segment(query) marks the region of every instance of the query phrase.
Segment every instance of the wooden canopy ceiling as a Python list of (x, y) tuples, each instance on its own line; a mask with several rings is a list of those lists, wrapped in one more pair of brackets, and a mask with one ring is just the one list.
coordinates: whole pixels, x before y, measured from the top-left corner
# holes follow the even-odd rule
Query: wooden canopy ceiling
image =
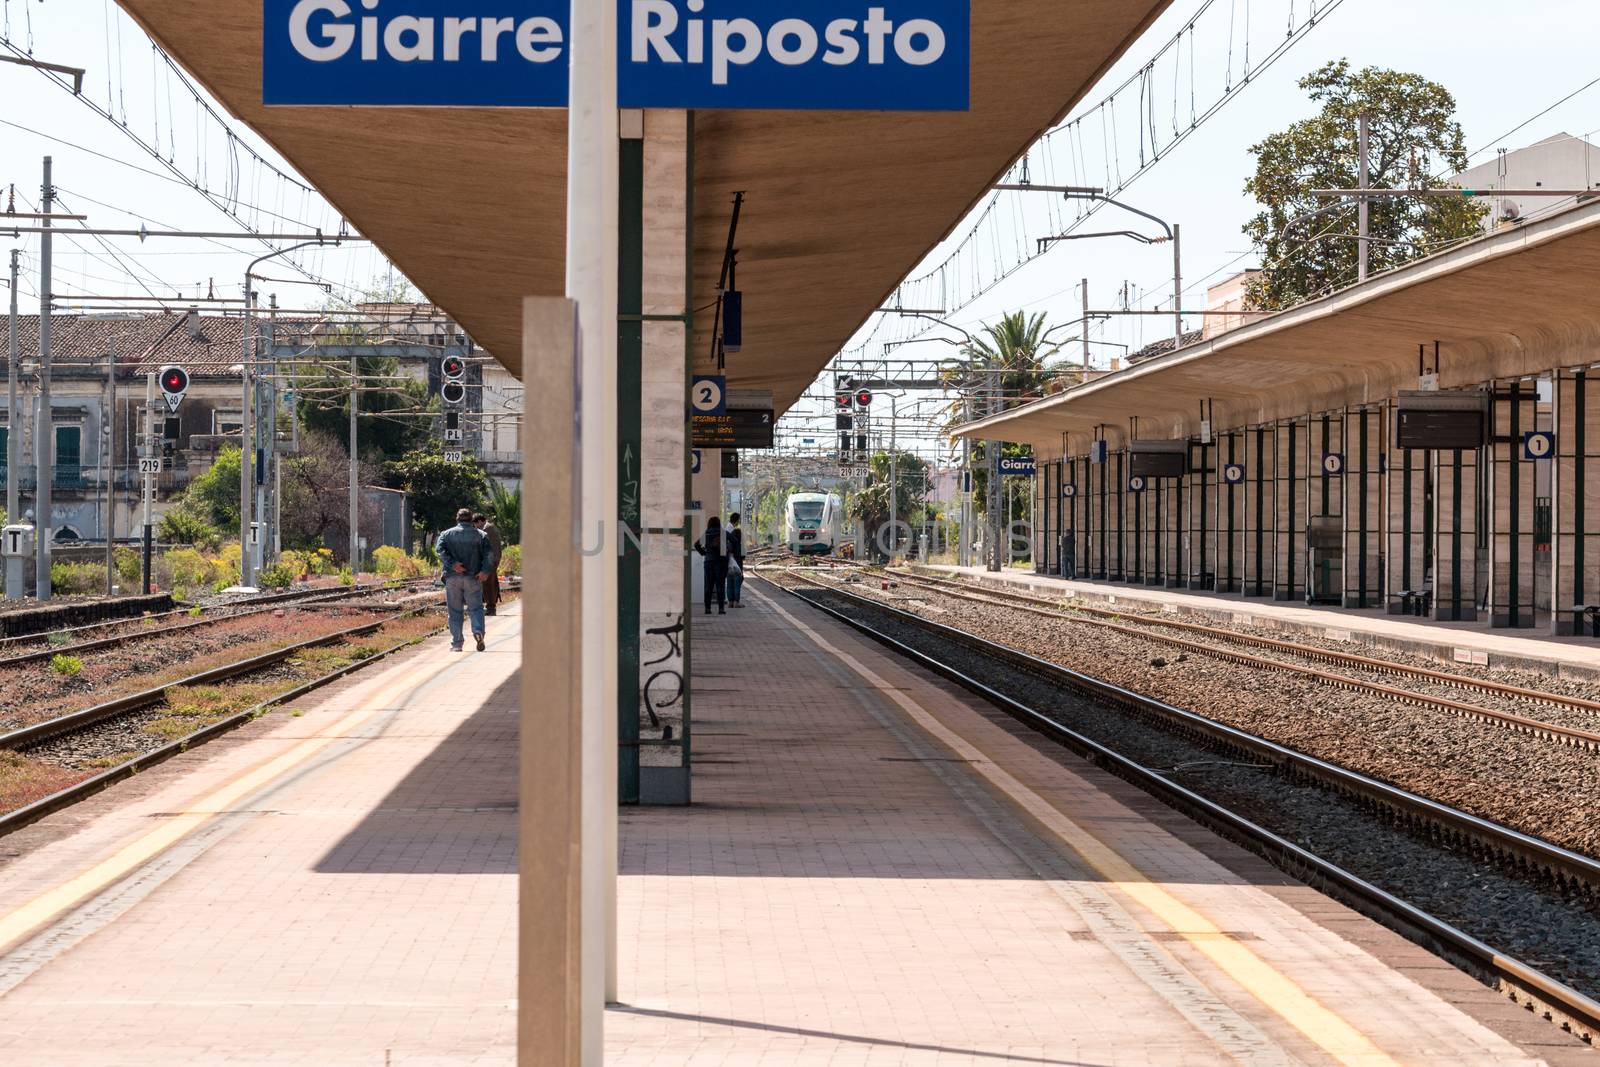
[(1600, 203), (1593, 203), (1495, 234), (1378, 277), (1371, 281), (999, 415), (962, 426), (957, 435), (1026, 443), (1049, 455), (1085, 452), (1098, 428), (1114, 443), (1128, 438), (1130, 417), (1137, 417), (1139, 438), (1189, 437), (1198, 434), (1202, 401), (1214, 404), (1213, 425), (1218, 431), (1380, 401), (1418, 385), (1419, 345), (1431, 370), (1434, 341), (1439, 342), (1439, 384), (1444, 388), (1472, 388), (1491, 380), (1537, 375), (1558, 368), (1600, 363), (1600, 305), (1591, 281), (1600, 258)]
[[(1038, 134), (1060, 119), (1170, 0), (972, 0), (972, 109), (965, 113), (825, 112), (701, 112), (695, 118), (695, 307), (713, 300), (734, 190), (747, 194), (739, 231), (739, 285), (745, 296), (744, 348), (727, 361), (731, 386), (772, 389), (780, 411), (791, 405), (841, 345)], [(520, 373), (520, 297), (563, 291), (566, 114), (561, 110), (266, 108), (261, 104), (261, 0), (118, 0), (149, 32), (230, 110), (272, 144), (434, 301), (513, 373)]]

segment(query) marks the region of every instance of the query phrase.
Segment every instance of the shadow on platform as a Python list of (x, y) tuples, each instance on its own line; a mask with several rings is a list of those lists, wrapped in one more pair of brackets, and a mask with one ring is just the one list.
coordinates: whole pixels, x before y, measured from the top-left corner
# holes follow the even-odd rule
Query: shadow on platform
[(519, 679), (515, 674), (486, 697), (474, 713), (421, 760), (359, 824), (318, 861), (315, 871), (327, 874), (396, 873), (423, 874), (515, 874), (518, 869), (517, 850)]

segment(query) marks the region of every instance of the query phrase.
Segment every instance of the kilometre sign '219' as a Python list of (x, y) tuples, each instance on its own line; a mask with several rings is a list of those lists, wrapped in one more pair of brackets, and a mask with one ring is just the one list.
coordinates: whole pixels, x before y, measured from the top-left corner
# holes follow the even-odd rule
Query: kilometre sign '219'
[[(629, 108), (963, 110), (969, 106), (970, 0), (618, 0), (618, 104)], [(264, 0), (263, 100), (271, 105), (563, 107), (568, 99), (568, 0)]]

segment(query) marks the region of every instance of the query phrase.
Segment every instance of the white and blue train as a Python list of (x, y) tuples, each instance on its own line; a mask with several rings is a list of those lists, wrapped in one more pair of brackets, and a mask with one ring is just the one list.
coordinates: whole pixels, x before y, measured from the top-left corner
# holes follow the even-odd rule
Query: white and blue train
[(839, 549), (844, 533), (844, 508), (842, 499), (837, 495), (826, 493), (794, 493), (787, 498), (784, 521), (784, 537), (789, 551), (799, 554), (831, 554)]

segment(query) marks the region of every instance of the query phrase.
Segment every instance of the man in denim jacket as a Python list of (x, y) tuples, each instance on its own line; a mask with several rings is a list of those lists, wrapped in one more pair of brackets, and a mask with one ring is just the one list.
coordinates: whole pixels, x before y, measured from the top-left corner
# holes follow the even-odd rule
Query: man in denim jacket
[(442, 578), (445, 589), (452, 651), (461, 651), (463, 647), (463, 612), (470, 613), (473, 634), (477, 649), (482, 652), (485, 647), (485, 628), (482, 583), (487, 576), (490, 552), (488, 539), (473, 525), (473, 511), (463, 508), (456, 513), (457, 525), (441, 534), (436, 542), (436, 551), (442, 565)]

